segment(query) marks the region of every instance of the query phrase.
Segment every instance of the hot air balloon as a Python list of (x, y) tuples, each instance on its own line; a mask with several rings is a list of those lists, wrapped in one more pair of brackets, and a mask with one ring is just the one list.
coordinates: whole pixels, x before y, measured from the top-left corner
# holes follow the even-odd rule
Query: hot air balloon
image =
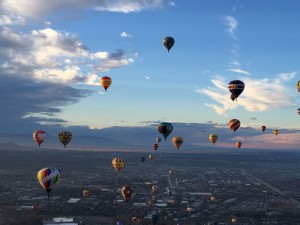
[(112, 160), (112, 164), (115, 169), (119, 172), (120, 172), (120, 171), (125, 165), (125, 160), (122, 158), (115, 158)]
[(172, 170), (170, 170), (168, 172), (170, 176), (172, 174)]
[(133, 191), (130, 186), (126, 185), (125, 187), (124, 185), (121, 191), (121, 193), (127, 203), (129, 201), (133, 192)]
[(240, 126), (240, 121), (237, 119), (233, 119), (229, 121), (228, 124), (228, 125), (232, 131), (233, 129), (234, 133)]
[(171, 133), (173, 129), (173, 125), (171, 123), (165, 122), (163, 122), (159, 124), (158, 127), (158, 131), (164, 136), (165, 140), (166, 140), (166, 139)]
[(151, 214), (151, 217), (153, 225), (155, 225), (159, 220), (159, 213), (157, 211), (153, 211)]
[(217, 140), (218, 139), (218, 135), (216, 134), (210, 134), (209, 137), (210, 142), (212, 142), (213, 146), (214, 144)]
[(239, 148), (241, 148), (242, 144), (241, 142), (236, 142), (236, 146)]
[(245, 87), (244, 83), (242, 81), (238, 80), (234, 80), (232, 81), (228, 84), (228, 88), (229, 90), (232, 94), (231, 93), (231, 98), (233, 101), (238, 98), (238, 97), (243, 91)]
[(159, 137), (157, 137), (156, 140), (159, 144), (161, 142), (161, 138)]
[(158, 191), (158, 186), (157, 185), (153, 185), (152, 187), (152, 191), (153, 193), (157, 193)]
[(156, 143), (154, 144), (153, 145), (153, 149), (156, 151), (158, 149), (159, 145)]
[(64, 146), (66, 149), (67, 144), (72, 140), (72, 133), (68, 131), (63, 131), (59, 133), (58, 136), (58, 137), (60, 141)]
[(154, 156), (152, 155), (150, 155), (148, 156), (150, 160), (153, 160), (154, 158)]
[(167, 36), (167, 38), (166, 36), (163, 40), (163, 44), (167, 49), (169, 53), (170, 48), (171, 49), (175, 42), (174, 38), (172, 37)]
[(52, 188), (57, 182), (60, 178), (61, 177), (60, 172), (60, 170), (55, 168), (42, 168), (37, 174), (37, 178), (42, 187), (46, 190), (49, 199), (50, 192), (52, 189)]
[(215, 196), (211, 196), (210, 199), (211, 202), (214, 202), (215, 200)]
[(89, 196), (89, 190), (83, 190), (83, 195), (85, 198)]
[(105, 90), (106, 91), (111, 84), (112, 82), (111, 78), (107, 76), (103, 76), (105, 77), (101, 77), (100, 81), (101, 87), (102, 85)]
[(266, 126), (261, 126), (262, 131), (264, 132), (266, 130)]
[(299, 109), (298, 107), (297, 112), (300, 116), (300, 108)]
[(276, 129), (274, 129), (273, 132), (277, 137), (277, 134), (280, 132)]
[(36, 143), (40, 146), (45, 139), (46, 137), (46, 133), (44, 131), (40, 130), (36, 130), (33, 134), (33, 138)]
[(236, 218), (232, 218), (231, 220), (233, 224), (237, 223), (237, 219)]
[(145, 162), (145, 157), (141, 157), (141, 162)]
[(297, 85), (298, 92), (300, 92), (300, 81), (298, 81), (296, 87)]
[(172, 140), (172, 142), (174, 146), (177, 150), (179, 149), (183, 142), (183, 138), (181, 137), (173, 137)]
[(132, 217), (132, 221), (133, 223), (137, 223), (137, 217)]

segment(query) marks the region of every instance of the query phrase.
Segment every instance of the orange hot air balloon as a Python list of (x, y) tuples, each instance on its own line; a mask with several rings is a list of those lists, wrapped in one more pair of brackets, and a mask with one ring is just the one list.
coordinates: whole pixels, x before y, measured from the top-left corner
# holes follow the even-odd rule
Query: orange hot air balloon
[(216, 134), (210, 134), (209, 136), (209, 140), (213, 143), (214, 146), (214, 144), (217, 140), (218, 139), (218, 135)]
[(110, 77), (105, 76), (100, 79), (100, 84), (104, 87), (105, 91), (107, 90), (110, 85), (111, 85), (112, 81)]
[(125, 160), (122, 158), (115, 158), (112, 160), (112, 164), (115, 169), (119, 172), (120, 172), (121, 168), (122, 170), (125, 165)]
[(183, 138), (181, 137), (173, 137), (172, 140), (172, 142), (174, 146), (177, 150), (179, 149), (183, 142)]
[(298, 92), (300, 92), (300, 81), (298, 81), (296, 87), (297, 85)]
[(89, 196), (89, 190), (83, 190), (83, 195), (85, 198)]
[(155, 143), (154, 145), (153, 143), (153, 149), (156, 151), (158, 149), (159, 145)]
[(239, 149), (242, 145), (242, 143), (240, 142), (236, 142), (236, 145)]
[(229, 121), (228, 124), (228, 125), (232, 131), (233, 129), (234, 133), (240, 126), (240, 121), (237, 119), (233, 119)]
[(277, 136), (277, 134), (280, 132), (276, 129), (272, 131), (274, 132), (273, 133)]

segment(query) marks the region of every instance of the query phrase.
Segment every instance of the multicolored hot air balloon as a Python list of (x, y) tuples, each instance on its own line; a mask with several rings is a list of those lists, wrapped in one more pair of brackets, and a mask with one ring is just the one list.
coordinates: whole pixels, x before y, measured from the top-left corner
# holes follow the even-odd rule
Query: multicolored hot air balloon
[(164, 137), (166, 141), (166, 139), (170, 134), (171, 134), (173, 129), (173, 125), (171, 123), (165, 122), (163, 122), (159, 124), (158, 126), (158, 130)]
[(49, 199), (49, 196), (53, 186), (55, 185), (60, 178), (61, 177), (60, 172), (60, 170), (55, 168), (42, 168), (37, 174), (37, 178), (42, 187), (46, 190)]
[(233, 119), (229, 121), (228, 124), (228, 125), (232, 131), (233, 129), (234, 133), (240, 126), (240, 121), (237, 119)]
[(148, 156), (150, 160), (153, 160), (154, 158), (154, 156), (150, 154), (149, 156)]
[(300, 116), (300, 108), (299, 109), (298, 107), (297, 112)]
[(44, 131), (40, 130), (36, 130), (33, 134), (33, 138), (36, 143), (40, 146), (42, 144), (46, 137), (46, 133)]
[(298, 92), (300, 92), (300, 81), (298, 81), (296, 87), (297, 85)]
[(216, 134), (210, 134), (209, 137), (210, 142), (212, 142), (213, 146), (214, 144), (218, 139), (218, 135)]
[(156, 151), (158, 149), (159, 145), (156, 143), (154, 144), (153, 145), (153, 149)]
[(244, 83), (242, 81), (238, 80), (234, 80), (232, 81), (228, 84), (228, 88), (231, 93), (232, 93), (231, 96), (232, 101), (233, 101), (238, 98), (238, 97), (243, 91), (245, 87)]
[(173, 137), (172, 140), (172, 142), (174, 146), (178, 151), (183, 142), (183, 138), (181, 137)]
[(130, 186), (126, 185), (125, 187), (124, 185), (121, 191), (121, 193), (127, 203), (129, 201), (133, 192), (132, 188)]
[(161, 137), (157, 137), (156, 140), (159, 144), (161, 141)]
[(264, 132), (266, 130), (266, 126), (262, 125), (264, 126), (261, 126), (262, 131)]
[(111, 78), (107, 76), (102, 77), (100, 78), (100, 82), (101, 86), (104, 86), (102, 87), (106, 90), (105, 91), (108, 89), (112, 82)]
[(116, 172), (120, 172), (121, 168), (122, 170), (125, 165), (125, 160), (122, 158), (114, 158), (112, 161), (112, 163), (113, 167), (118, 171)]
[(239, 148), (241, 148), (242, 144), (242, 142), (236, 142), (236, 146)]
[(163, 41), (163, 45), (167, 48), (168, 52), (169, 52), (169, 51), (173, 46), (175, 42), (174, 38), (169, 36), (168, 36), (164, 38)]
[(58, 137), (60, 141), (64, 146), (66, 149), (67, 144), (72, 140), (72, 133), (68, 131), (63, 131), (59, 133), (58, 136)]
[(90, 192), (88, 191), (90, 190), (85, 189), (87, 190), (83, 190), (83, 195), (86, 199), (88, 197)]
[(141, 162), (145, 163), (143, 162), (145, 162), (145, 157), (141, 157)]
[(280, 132), (276, 129), (274, 129), (273, 132), (277, 137), (277, 134)]

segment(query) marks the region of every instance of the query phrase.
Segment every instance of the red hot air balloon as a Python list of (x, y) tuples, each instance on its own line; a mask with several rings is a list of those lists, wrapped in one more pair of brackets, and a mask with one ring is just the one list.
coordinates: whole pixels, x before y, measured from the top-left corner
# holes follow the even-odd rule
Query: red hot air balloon
[(111, 85), (112, 81), (110, 77), (105, 76), (101, 78), (100, 81), (101, 87), (102, 85), (105, 90), (106, 91), (110, 85)]
[(242, 144), (241, 142), (236, 142), (236, 146), (239, 148), (241, 148)]
[(240, 121), (237, 119), (233, 119), (229, 121), (228, 124), (228, 125), (232, 131), (233, 129), (234, 133), (240, 126)]
[(46, 137), (46, 133), (44, 131), (40, 130), (36, 130), (33, 134), (33, 138), (36, 143), (40, 146), (42, 144)]

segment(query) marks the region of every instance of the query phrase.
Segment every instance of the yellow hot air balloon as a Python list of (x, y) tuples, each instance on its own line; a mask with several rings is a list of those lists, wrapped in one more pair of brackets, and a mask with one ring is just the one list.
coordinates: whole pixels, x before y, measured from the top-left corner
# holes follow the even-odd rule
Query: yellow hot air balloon
[(83, 195), (85, 198), (89, 196), (89, 190), (83, 190)]
[(172, 142), (174, 146), (177, 150), (179, 149), (183, 142), (183, 138), (181, 137), (173, 137), (172, 140)]
[(276, 129), (274, 129), (273, 132), (277, 137), (277, 134), (280, 132)]
[(68, 131), (63, 131), (59, 133), (58, 136), (58, 137), (60, 141), (64, 146), (66, 149), (67, 144), (72, 140), (72, 133)]
[(120, 172), (121, 168), (122, 170), (125, 165), (125, 160), (122, 158), (115, 158), (112, 160), (112, 164), (115, 169), (119, 172)]
[(300, 92), (300, 81), (298, 81), (296, 87), (297, 85), (298, 92)]
[(100, 81), (101, 87), (102, 85), (105, 90), (106, 91), (110, 85), (111, 85), (112, 81), (110, 77), (105, 76), (101, 78)]
[(209, 137), (210, 142), (212, 142), (213, 146), (214, 144), (217, 140), (218, 139), (218, 135), (216, 134), (210, 134)]

